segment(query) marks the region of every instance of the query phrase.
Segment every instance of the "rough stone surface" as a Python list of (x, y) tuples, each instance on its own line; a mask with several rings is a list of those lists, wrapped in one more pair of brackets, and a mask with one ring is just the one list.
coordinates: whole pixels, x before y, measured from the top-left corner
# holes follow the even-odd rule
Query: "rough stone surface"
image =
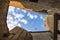
[(14, 28), (14, 29), (10, 31), (10, 36), (8, 36), (8, 40), (33, 40), (32, 35), (25, 30), (21, 28), (18, 27)]
[[(59, 7), (60, 3), (60, 2), (56, 3), (54, 3), (54, 0), (48, 0), (50, 1), (46, 0), (38, 0), (38, 2), (37, 3), (33, 2), (31, 2), (28, 0), (11, 0), (14, 1), (21, 2), (24, 7), (27, 8), (34, 9), (31, 11), (39, 12), (40, 14), (40, 10), (43, 9), (52, 10), (53, 12), (57, 12), (55, 10), (57, 9), (55, 8), (60, 9), (60, 5)], [(49, 14), (54, 14), (52, 12), (50, 13), (50, 10), (49, 13)], [(60, 10), (58, 10), (59, 12)], [(29, 3), (29, 4), (28, 5), (28, 3)], [(18, 5), (17, 6), (18, 8)], [(53, 8), (53, 6), (54, 6), (54, 7)], [(24, 9), (24, 8), (23, 7), (23, 9)]]
[(49, 26), (51, 31), (54, 30), (54, 16), (52, 15), (48, 15), (47, 19), (48, 23)]
[[(54, 33), (53, 35), (54, 31), (54, 16), (52, 15), (48, 15), (47, 19), (48, 21), (49, 30), (51, 33), (51, 37), (53, 38)], [(58, 22), (58, 30), (60, 30), (60, 19)], [(60, 40), (60, 35), (58, 35), (58, 40)]]
[[(32, 10), (38, 12), (36, 11), (40, 11), (40, 9), (45, 8), (49, 9), (50, 8), (51, 8), (50, 4), (48, 3), (52, 0), (46, 1), (48, 0), (43, 1), (45, 0), (40, 0), (42, 1), (39, 0), (38, 3), (31, 2), (27, 0), (13, 0), (11, 1), (16, 1), (22, 3), (22, 5), (26, 8), (34, 9)], [(15, 7), (20, 7), (18, 5)], [(14, 5), (11, 4), (13, 7), (15, 4)], [(28, 3), (29, 3), (29, 4), (28, 5)], [(23, 9), (24, 9), (24, 8), (23, 7)]]
[(60, 15), (60, 7), (59, 9), (57, 8), (53, 8), (48, 10), (48, 15), (54, 15), (55, 13), (59, 13)]
[(36, 32), (38, 33), (31, 33), (33, 37), (33, 40), (52, 40), (51, 36), (50, 38), (50, 33), (48, 32), (38, 32), (40, 33)]
[[(8, 7), (9, 5), (9, 0), (0, 0), (0, 40), (2, 36), (3, 37), (7, 32), (8, 35), (8, 33), (9, 29), (8, 31), (6, 20)], [(7, 36), (7, 35), (6, 34), (6, 36)]]

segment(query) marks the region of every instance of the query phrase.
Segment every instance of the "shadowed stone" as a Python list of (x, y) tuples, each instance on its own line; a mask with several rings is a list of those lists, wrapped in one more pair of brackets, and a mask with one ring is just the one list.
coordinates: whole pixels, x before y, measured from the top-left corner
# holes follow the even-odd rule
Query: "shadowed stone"
[(0, 0), (0, 40), (1, 38), (1, 37), (6, 36), (7, 37), (9, 32), (6, 21), (7, 13), (9, 4), (9, 0)]
[(10, 35), (8, 36), (8, 40), (33, 40), (32, 35), (22, 28), (18, 27), (16, 27), (10, 31)]

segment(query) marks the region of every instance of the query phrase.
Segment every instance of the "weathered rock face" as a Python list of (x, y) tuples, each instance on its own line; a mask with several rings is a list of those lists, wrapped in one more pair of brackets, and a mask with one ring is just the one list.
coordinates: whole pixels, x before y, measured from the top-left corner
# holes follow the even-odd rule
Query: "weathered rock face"
[[(53, 38), (54, 30), (54, 15), (50, 15), (46, 16), (46, 17), (45, 21), (46, 27), (50, 32), (50, 37)], [(47, 24), (46, 25), (46, 23), (47, 23)]]
[[(47, 19), (49, 28), (49, 31), (51, 32), (51, 36), (53, 39), (54, 35), (53, 37), (54, 33), (54, 15), (48, 15)], [(58, 30), (60, 30), (60, 19), (58, 22)], [(60, 40), (60, 36), (59, 34), (57, 39)]]
[(48, 15), (54, 15), (55, 13), (59, 13), (60, 15), (60, 7), (59, 9), (57, 8), (54, 8), (50, 9), (46, 12), (48, 12)]
[(8, 31), (6, 20), (8, 8), (9, 4), (9, 0), (0, 0), (0, 38), (3, 37), (7, 32), (8, 34), (9, 29)]
[(22, 28), (16, 27), (14, 29), (10, 31), (10, 35), (8, 36), (8, 40), (33, 40), (32, 35)]
[(50, 31), (55, 30), (53, 29), (54, 25), (54, 16), (52, 15), (48, 15), (47, 19), (49, 27), (50, 27)]
[(31, 33), (33, 38), (33, 40), (52, 40), (50, 36), (50, 33), (48, 32), (39, 32), (35, 33)]
[[(43, 9), (52, 10), (47, 13), (49, 14), (53, 14), (57, 11), (59, 14), (60, 12), (59, 13), (60, 10), (60, 2), (56, 3), (53, 2), (56, 0), (48, 0), (50, 1), (46, 0), (38, 0), (37, 4), (36, 2), (32, 2), (28, 0), (11, 0), (14, 1), (13, 4), (10, 2), (10, 5), (20, 8), (28, 10), (27, 9), (29, 9), (31, 11), (39, 12), (40, 14), (41, 9)], [(23, 6), (24, 7), (21, 7), (21, 3)], [(57, 10), (58, 8), (59, 10)], [(29, 3), (29, 4), (28, 5), (28, 3)], [(17, 4), (17, 5), (16, 6), (16, 4)], [(18, 7), (18, 5), (19, 5), (19, 6)], [(57, 8), (57, 9), (56, 10), (56, 8)], [(59, 1), (60, 1), (60, 0), (59, 0)]]
[[(36, 11), (36, 12), (39, 12), (41, 8), (41, 9), (44, 8), (44, 9), (50, 9), (51, 7), (49, 2), (51, 2), (51, 0), (48, 1), (48, 0), (38, 0), (38, 2), (36, 3), (35, 2), (32, 2), (28, 0), (11, 0), (14, 1), (15, 3), (14, 4), (9, 4), (13, 6), (21, 8), (21, 5), (19, 5), (19, 2), (20, 2), (20, 4), (22, 4), (24, 7), (22, 7), (22, 9), (32, 9), (32, 11)], [(17, 2), (17, 5), (16, 5), (16, 2)], [(15, 2), (15, 1), (17, 1)], [(28, 4), (29, 3), (29, 4)], [(18, 5), (19, 5), (19, 6)], [(25, 7), (25, 8), (24, 8)]]

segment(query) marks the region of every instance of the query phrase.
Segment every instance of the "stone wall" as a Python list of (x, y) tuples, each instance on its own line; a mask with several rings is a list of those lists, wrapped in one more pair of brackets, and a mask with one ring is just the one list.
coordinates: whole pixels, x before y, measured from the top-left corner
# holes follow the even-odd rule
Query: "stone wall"
[(10, 31), (10, 35), (8, 36), (7, 40), (33, 40), (32, 35), (22, 28), (18, 27), (16, 27)]
[(33, 40), (52, 40), (52, 38), (50, 36), (50, 32), (38, 32), (34, 33), (31, 33), (33, 37)]
[[(26, 8), (23, 8), (21, 9), (32, 9), (32, 11), (39, 12), (41, 8), (42, 9), (50, 9), (51, 7), (51, 3), (50, 5), (51, 0), (47, 1), (49, 0), (38, 0), (38, 2), (37, 3), (28, 1), (29, 0), (13, 0), (11, 1), (15, 1), (19, 3), (19, 2)], [(14, 5), (16, 4), (9, 4), (16, 7), (22, 8), (19, 6), (21, 5), (18, 6), (18, 3), (17, 6)], [(29, 4), (28, 5), (28, 3), (29, 3)]]
[[(32, 11), (39, 12), (39, 14), (41, 9), (47, 9), (48, 10), (48, 13), (50, 15), (50, 14), (53, 14), (54, 12), (59, 12), (60, 13), (59, 11), (60, 11), (60, 2), (59, 3), (55, 3), (55, 4), (53, 3), (54, 0), (49, 0), (49, 1), (48, 0), (38, 0), (38, 2), (36, 3), (35, 2), (30, 2), (29, 0), (12, 0), (12, 1), (16, 1), (17, 2), (17, 5), (15, 5), (15, 3), (14, 4), (9, 4), (16, 7), (28, 10), (27, 9), (31, 9)], [(24, 6), (24, 8), (23, 7), (21, 7), (21, 5), (20, 4), (22, 4)], [(19, 4), (20, 1), (20, 4)], [(28, 3), (29, 3), (29, 4)], [(19, 5), (19, 6), (18, 6)], [(53, 7), (54, 6), (54, 7)]]
[[(9, 4), (9, 0), (0, 0), (0, 40), (2, 36), (3, 38), (5, 34), (8, 34), (8, 33), (9, 29), (8, 31), (6, 20), (8, 8)], [(6, 36), (7, 36), (8, 35), (6, 35)]]
[[(51, 36), (53, 39), (54, 31), (54, 15), (48, 15), (47, 19), (48, 23), (49, 31), (51, 32)], [(60, 30), (60, 19), (58, 22), (58, 30)], [(58, 40), (60, 40), (60, 35), (58, 35)]]

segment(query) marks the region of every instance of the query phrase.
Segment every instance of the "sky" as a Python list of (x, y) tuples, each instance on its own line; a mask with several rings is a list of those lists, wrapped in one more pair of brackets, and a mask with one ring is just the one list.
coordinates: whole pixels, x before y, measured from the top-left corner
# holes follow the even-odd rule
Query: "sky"
[(7, 18), (7, 25), (9, 29), (10, 30), (11, 30), (17, 26), (18, 26), (28, 31), (33, 31), (31, 32), (38, 31), (47, 31), (47, 29), (45, 27), (44, 16), (48, 15), (46, 14), (40, 14), (36, 12), (31, 11), (18, 8), (11, 6), (9, 6)]

